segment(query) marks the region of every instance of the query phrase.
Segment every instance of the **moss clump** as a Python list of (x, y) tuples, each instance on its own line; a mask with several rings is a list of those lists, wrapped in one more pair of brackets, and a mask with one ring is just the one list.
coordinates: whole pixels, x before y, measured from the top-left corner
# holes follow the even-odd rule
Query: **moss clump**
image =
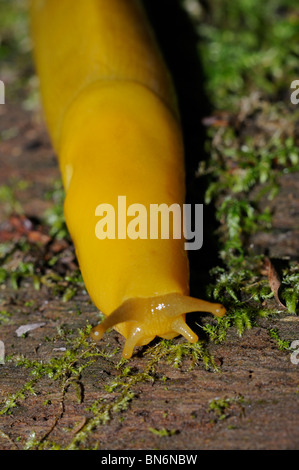
[(217, 398), (210, 401), (208, 408), (208, 412), (214, 414), (215, 419), (221, 421), (228, 418), (230, 415), (231, 409), (236, 406), (240, 409), (243, 414), (243, 408), (244, 398), (242, 395), (238, 395), (232, 398), (227, 397), (221, 398)]
[(149, 427), (149, 430), (151, 433), (160, 437), (169, 437), (176, 434), (179, 431), (172, 429), (173, 430), (169, 430), (164, 428), (160, 429), (156, 429), (156, 428)]
[(65, 198), (65, 194), (61, 180), (56, 180), (53, 184), (52, 190), (47, 192), (46, 199), (53, 203), (52, 207), (45, 211), (43, 215), (43, 221), (49, 228), (49, 232), (50, 236), (60, 240), (69, 237), (69, 235), (65, 220), (63, 208), (63, 203)]
[(62, 385), (62, 390), (65, 390), (71, 383), (75, 384), (79, 381), (82, 371), (93, 363), (96, 357), (102, 354), (89, 344), (88, 338), (91, 328), (88, 324), (85, 330), (79, 330), (78, 336), (71, 340), (67, 338), (67, 342), (70, 346), (60, 358), (52, 358), (47, 362), (43, 362), (36, 360), (31, 360), (25, 357), (13, 356), (8, 361), (13, 362), (16, 366), (25, 368), (30, 370), (31, 379), (24, 384), (18, 391), (7, 398), (0, 409), (0, 415), (10, 413), (12, 409), (17, 406), (20, 400), (25, 400), (28, 394), (35, 394), (35, 385), (46, 376), (54, 381), (59, 381)]
[[(217, 342), (224, 341), (229, 327), (236, 327), (239, 334), (257, 324), (258, 318), (285, 313), (296, 313), (298, 304), (298, 262), (289, 261), (282, 272), (279, 290), (280, 303), (276, 302), (278, 292), (274, 292), (269, 277), (264, 272), (265, 253), (260, 255), (251, 251), (249, 241), (254, 233), (272, 231), (271, 203), (279, 193), (279, 181), (285, 174), (299, 172), (299, 152), (297, 130), (298, 110), (291, 105), (288, 92), (292, 76), (298, 68), (294, 63), (298, 22), (294, 1), (283, 0), (258, 7), (257, 2), (216, 0), (207, 8), (193, 9), (197, 14), (193, 17), (200, 40), (199, 48), (207, 79), (208, 98), (215, 109), (215, 115), (206, 120), (207, 130), (206, 152), (208, 156), (206, 160), (200, 163), (198, 171), (199, 184), (206, 186), (205, 201), (208, 206), (215, 208), (215, 217), (218, 223), (217, 235), (219, 242), (219, 265), (211, 270), (211, 282), (207, 287), (207, 298), (221, 302), (228, 308), (226, 319), (215, 320), (203, 327), (211, 340)], [(199, 2), (186, 0), (184, 3), (192, 16), (192, 5)], [(279, 39), (283, 35), (289, 38), (290, 42), (282, 44)], [(285, 68), (290, 71), (289, 75), (281, 74)], [(273, 54), (272, 60), (267, 63), (268, 54)], [(253, 63), (255, 71), (252, 75)], [(286, 309), (282, 308), (284, 302)]]
[(0, 313), (0, 325), (4, 324), (9, 322), (11, 317), (11, 314), (5, 310), (1, 310)]
[(282, 276), (282, 291), (281, 296), (284, 301), (289, 312), (296, 314), (297, 310), (299, 298), (299, 263), (295, 262), (291, 262), (288, 267), (283, 270)]
[[(183, 362), (183, 357), (188, 358), (192, 357), (192, 363), (190, 367), (203, 360), (206, 368), (213, 368), (213, 370), (218, 370), (212, 357), (205, 348), (203, 343), (189, 344), (177, 344), (173, 341), (163, 340), (146, 350), (145, 355), (146, 360), (142, 371), (132, 370), (127, 361), (123, 360), (117, 366), (119, 373), (109, 384), (105, 386), (105, 390), (114, 396), (114, 400), (108, 399), (101, 399), (93, 403), (89, 410), (95, 415), (88, 420), (81, 430), (76, 435), (66, 448), (72, 450), (80, 448), (85, 445), (91, 432), (98, 426), (106, 424), (115, 414), (124, 412), (135, 397), (134, 389), (139, 383), (160, 381), (165, 382), (166, 378), (157, 376), (157, 367), (162, 361), (176, 368), (181, 366)], [(165, 432), (170, 435), (168, 430), (156, 432)]]
[(203, 340), (193, 344), (192, 343), (184, 342), (177, 343), (176, 341), (166, 340), (161, 340), (158, 344), (148, 349), (145, 353), (146, 356), (151, 356), (157, 360), (157, 361), (163, 358), (166, 362), (168, 364), (175, 368), (178, 368), (182, 366), (184, 359), (191, 361), (188, 370), (193, 369), (197, 363), (202, 362), (207, 370), (209, 369), (217, 371), (218, 367), (215, 362), (213, 357), (209, 352), (206, 344)]
[[(231, 126), (224, 129), (210, 129), (209, 152), (209, 160), (200, 166), (198, 176), (207, 179), (208, 187), (205, 196), (206, 205), (212, 202), (216, 205), (216, 217), (220, 224), (221, 249), (220, 254), (223, 261), (229, 266), (240, 265), (248, 254), (246, 250), (246, 242), (249, 236), (258, 231), (271, 231), (272, 223), (271, 212), (267, 201), (271, 202), (279, 192), (279, 179), (283, 174), (299, 171), (299, 147), (295, 144), (294, 137), (273, 137), (265, 144), (263, 139), (250, 137), (240, 138)], [(259, 203), (263, 196), (266, 196), (263, 208)]]
[[(148, 347), (144, 353), (144, 361), (142, 369), (138, 370), (131, 367), (129, 361), (122, 360), (115, 365), (116, 375), (104, 386), (105, 394), (109, 393), (109, 397), (101, 398), (93, 402), (86, 410), (89, 416), (84, 419), (84, 423), (66, 445), (65, 449), (76, 449), (85, 448), (87, 442), (95, 428), (107, 424), (117, 413), (121, 416), (128, 408), (136, 396), (135, 389), (138, 384), (148, 382), (160, 382), (164, 384), (167, 378), (158, 373), (158, 366), (163, 362), (175, 368), (182, 367), (185, 361), (190, 369), (202, 362), (207, 369), (218, 370), (212, 357), (207, 350), (204, 342), (199, 342), (195, 344), (178, 343), (174, 341), (163, 340), (155, 345)], [(91, 327), (88, 323), (85, 329), (80, 329), (74, 334), (60, 330), (53, 341), (58, 339), (66, 341), (67, 350), (59, 358), (54, 357), (45, 362), (16, 356), (9, 357), (7, 364), (11, 363), (18, 367), (26, 368), (30, 373), (30, 378), (18, 391), (5, 399), (2, 403), (0, 410), (0, 415), (12, 413), (14, 408), (27, 399), (31, 395), (36, 395), (38, 386), (46, 379), (51, 379), (52, 383), (57, 383), (60, 390), (60, 402), (55, 420), (51, 427), (44, 436), (37, 438), (33, 429), (25, 444), (25, 449), (55, 449), (63, 447), (48, 439), (52, 432), (58, 425), (64, 413), (64, 400), (69, 387), (75, 387), (78, 403), (82, 403), (82, 373), (91, 366), (100, 358), (109, 359), (115, 355), (117, 351), (107, 352), (98, 348), (89, 338)], [(50, 402), (43, 399), (43, 406), (47, 406)], [(172, 435), (172, 431), (167, 431), (168, 435)]]
[(211, 272), (212, 280), (207, 289), (207, 293), (208, 297), (224, 304), (227, 308), (227, 312), (226, 316), (220, 319), (213, 319), (213, 321), (202, 326), (211, 341), (217, 344), (225, 340), (229, 328), (234, 327), (240, 336), (247, 330), (258, 325), (258, 319), (281, 315), (296, 314), (298, 310), (299, 295), (298, 286), (299, 263), (295, 262), (289, 262), (282, 272), (282, 280), (279, 289), (279, 294), (286, 307), (284, 309), (281, 302), (277, 303), (277, 292), (273, 290), (267, 274), (263, 272), (264, 260), (263, 256), (249, 258), (244, 260), (241, 267), (236, 266), (232, 267), (216, 267)]
[(271, 338), (275, 339), (280, 350), (290, 350), (290, 347), (291, 343), (292, 342), (281, 339), (279, 333), (278, 329), (270, 329), (269, 333)]
[(207, 93), (216, 108), (224, 110), (230, 109), (236, 105), (241, 97), (248, 95), (257, 89), (264, 93), (277, 97), (285, 90), (289, 88), (291, 81), (298, 77), (298, 24), (297, 5), (295, 0), (283, 0), (261, 3), (257, 0), (237, 0), (233, 2), (229, 0), (214, 0), (200, 7), (198, 0), (182, 0), (194, 21), (199, 37), (199, 49), (206, 79), (205, 85)]

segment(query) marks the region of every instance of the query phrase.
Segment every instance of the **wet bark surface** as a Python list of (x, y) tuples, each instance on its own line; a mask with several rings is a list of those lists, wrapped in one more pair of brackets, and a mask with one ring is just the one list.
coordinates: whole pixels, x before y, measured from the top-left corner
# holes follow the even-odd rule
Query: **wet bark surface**
[[(287, 315), (283, 312), (267, 319), (259, 319), (256, 325), (239, 336), (235, 328), (230, 328), (224, 343), (207, 345), (217, 368), (205, 368), (203, 361), (197, 360), (191, 369), (191, 358), (183, 359), (180, 367), (175, 367), (163, 357), (151, 368), (152, 355), (145, 355), (146, 347), (139, 349), (129, 363), (129, 373), (117, 367), (121, 360), (122, 337), (112, 330), (106, 334), (98, 348), (106, 354), (95, 356), (86, 368), (78, 369), (89, 360), (80, 353), (71, 365), (70, 370), (56, 379), (54, 373), (43, 373), (36, 381), (37, 364), (46, 364), (65, 357), (70, 345), (68, 339), (78, 336), (78, 329), (85, 328), (87, 320), (92, 326), (99, 322), (99, 314), (81, 285), (71, 299), (64, 302), (60, 294), (43, 284), (36, 290), (31, 278), (22, 278), (16, 290), (9, 280), (3, 280), (0, 289), (0, 309), (2, 313), (0, 328), (0, 339), (5, 348), (5, 359), (0, 366), (0, 448), (4, 450), (50, 448), (149, 449), (297, 449), (299, 445), (299, 397), (298, 390), (299, 366), (289, 350), (280, 350), (275, 339), (268, 332), (276, 328), (283, 339), (291, 342), (299, 339), (299, 318), (295, 315)], [(43, 213), (53, 203), (44, 197), (59, 177), (58, 166), (43, 124), (36, 114), (24, 110), (18, 105), (1, 106), (0, 128), (3, 136), (9, 127), (14, 130), (0, 143), (0, 185), (13, 185), (19, 181), (27, 181), (29, 186), (15, 189), (16, 200), (20, 201), (25, 217), (30, 220), (37, 235), (30, 240), (37, 251), (33, 263), (39, 260), (39, 270), (49, 252), (54, 253), (53, 240), (41, 238), (41, 234), (48, 235), (38, 225)], [(283, 176), (282, 190), (273, 202), (275, 214), (273, 232), (255, 235), (254, 242), (262, 249), (268, 248), (272, 257), (281, 258), (298, 254), (298, 213), (299, 203), (297, 174)], [(20, 225), (12, 227), (11, 214), (7, 214), (7, 201), (1, 201), (1, 236), (11, 241), (9, 233), (20, 236)], [(75, 262), (71, 243), (56, 248), (60, 254), (65, 249), (66, 256), (59, 270), (65, 275)], [(18, 328), (24, 325), (36, 325), (33, 329), (18, 336)], [(23, 254), (16, 252), (13, 261), (17, 267)], [(10, 400), (14, 405), (2, 412)], [(119, 400), (123, 392), (125, 401)], [(179, 337), (174, 343), (183, 342)], [(211, 320), (207, 315), (203, 321)]]

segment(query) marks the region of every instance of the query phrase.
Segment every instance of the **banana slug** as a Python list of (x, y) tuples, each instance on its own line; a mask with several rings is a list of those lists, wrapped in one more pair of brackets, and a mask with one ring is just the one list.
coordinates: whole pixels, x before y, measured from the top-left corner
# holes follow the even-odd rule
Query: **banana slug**
[(189, 297), (189, 266), (183, 238), (155, 239), (137, 237), (133, 239), (123, 237), (98, 239), (95, 234), (96, 209), (100, 203), (106, 203), (117, 209), (118, 196), (125, 195), (129, 204), (138, 203), (149, 209), (150, 204), (183, 205), (185, 196), (184, 148), (178, 108), (173, 84), (140, 0), (31, 0), (30, 12), (36, 69), (40, 80), (41, 95), (47, 126), (58, 160), (66, 195), (64, 206), (65, 219), (76, 250), (78, 261), (87, 290), (93, 302), (105, 315), (105, 319), (93, 329), (91, 335), (94, 340), (99, 340), (107, 329), (113, 327), (125, 337), (123, 357), (131, 358), (135, 346), (148, 344), (155, 336), (169, 339), (182, 334), (191, 343), (199, 339), (186, 323), (186, 313), (197, 311), (209, 312), (220, 317), (225, 314), (225, 308), (221, 305)]

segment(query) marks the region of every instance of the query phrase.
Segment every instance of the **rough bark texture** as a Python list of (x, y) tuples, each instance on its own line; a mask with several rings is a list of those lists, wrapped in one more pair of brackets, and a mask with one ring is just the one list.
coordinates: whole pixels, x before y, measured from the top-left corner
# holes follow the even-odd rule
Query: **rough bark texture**
[[(120, 373), (116, 366), (121, 358), (122, 338), (114, 331), (107, 333), (100, 346), (111, 352), (110, 357), (96, 357), (94, 362), (76, 375), (64, 375), (61, 381), (45, 374), (33, 384), (34, 395), (27, 386), (23, 396), (16, 397), (14, 407), (0, 415), (0, 448), (8, 450), (57, 446), (64, 448), (70, 446), (82, 448), (119, 449), (297, 449), (299, 444), (298, 411), (299, 400), (298, 387), (299, 365), (291, 362), (290, 351), (279, 350), (276, 340), (269, 335), (270, 329), (277, 329), (284, 340), (299, 340), (299, 320), (297, 316), (283, 313), (274, 317), (259, 320), (257, 325), (239, 337), (235, 329), (231, 328), (225, 342), (208, 346), (220, 371), (205, 370), (203, 362), (199, 360), (189, 371), (190, 359), (183, 360), (181, 367), (176, 368), (161, 359), (150, 374), (155, 380), (146, 380), (146, 376), (134, 382), (133, 378), (146, 371), (151, 358), (142, 355), (146, 348), (139, 350), (128, 364), (131, 368), (129, 375), (122, 372), (122, 383), (131, 380), (129, 389), (132, 393), (123, 407), (113, 408), (113, 403), (119, 403), (119, 394), (125, 391), (123, 386), (114, 389), (112, 380), (120, 380)], [(79, 289), (74, 297), (66, 303), (45, 285), (35, 291), (31, 280), (22, 279), (19, 289), (14, 290), (8, 280), (2, 283), (0, 293), (0, 310), (8, 312), (10, 316), (0, 324), (0, 339), (5, 345), (6, 361), (0, 367), (0, 398), (3, 410), (5, 402), (36, 377), (31, 374), (33, 366), (18, 365), (8, 357), (18, 356), (45, 364), (54, 358), (61, 358), (69, 347), (66, 337), (57, 333), (62, 328), (70, 330), (69, 337), (76, 336), (77, 328), (84, 328), (88, 319), (91, 324), (98, 323), (99, 315), (83, 288)], [(1, 132), (13, 126), (15, 135), (1, 142), (0, 163), (0, 185), (20, 180), (26, 180), (30, 185), (16, 194), (27, 217), (40, 219), (45, 209), (52, 204), (43, 197), (59, 176), (57, 164), (43, 125), (32, 113), (23, 110), (17, 105), (1, 106)], [(261, 234), (254, 239), (257, 244), (270, 247), (271, 256), (281, 257), (298, 253), (298, 175), (286, 175), (283, 179), (283, 189), (276, 200), (275, 231), (266, 237)], [(108, 419), (96, 419), (96, 413), (88, 408), (101, 399)], [(16, 333), (17, 327), (38, 322), (44, 324), (19, 338)], [(7, 232), (6, 202), (1, 202), (1, 221), (2, 235)], [(114, 348), (120, 349), (113, 355)], [(291, 200), (293, 210), (289, 210)]]

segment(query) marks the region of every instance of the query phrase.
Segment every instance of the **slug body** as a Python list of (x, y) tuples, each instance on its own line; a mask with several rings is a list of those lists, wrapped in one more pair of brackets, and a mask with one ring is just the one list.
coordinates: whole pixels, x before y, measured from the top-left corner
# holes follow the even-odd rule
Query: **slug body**
[[(107, 328), (115, 327), (126, 339), (122, 356), (130, 358), (135, 346), (147, 344), (156, 336), (171, 338), (181, 334), (193, 343), (198, 339), (185, 322), (185, 314), (192, 311), (206, 311), (221, 317), (225, 312), (224, 306), (189, 297), (189, 266), (183, 238), (151, 239), (147, 226), (147, 236), (126, 237), (123, 231), (124, 219), (118, 207), (118, 196), (125, 196), (127, 206), (141, 204), (150, 212), (151, 204), (184, 205), (185, 194), (184, 149), (175, 94), (170, 76), (164, 63), (141, 5), (138, 0), (31, 0), (31, 21), (37, 71), (40, 78), (41, 92), (47, 125), (58, 158), (66, 194), (64, 210), (66, 222), (75, 246), (79, 264), (86, 287), (94, 303), (106, 316), (105, 320), (92, 331), (93, 339), (100, 339)], [(102, 203), (108, 204), (115, 209), (116, 231), (120, 236), (100, 239), (96, 236), (97, 208)]]

